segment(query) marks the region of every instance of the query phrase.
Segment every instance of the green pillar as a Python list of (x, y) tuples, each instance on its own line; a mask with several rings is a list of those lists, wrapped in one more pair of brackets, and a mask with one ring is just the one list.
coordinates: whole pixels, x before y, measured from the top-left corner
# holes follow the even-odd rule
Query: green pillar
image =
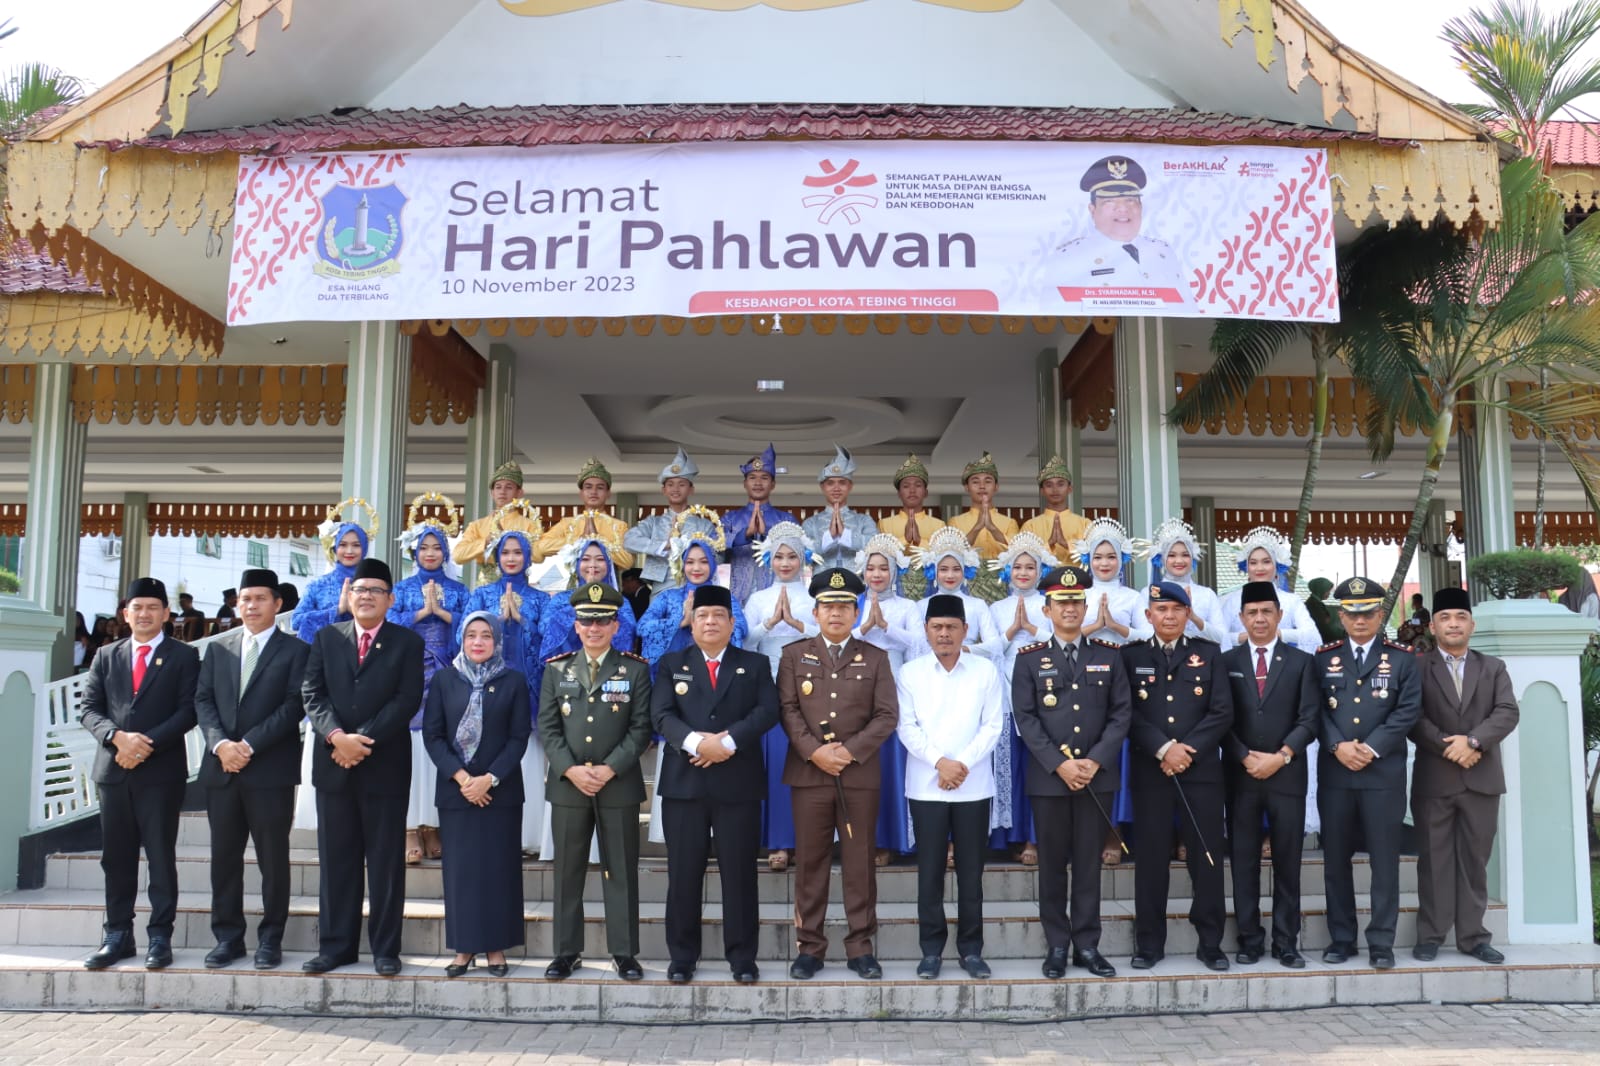
[[(29, 458), (27, 523), (20, 572), (21, 595), (62, 621), (64, 639), (74, 627), (87, 426), (76, 421), (71, 408), (71, 363), (49, 362), (36, 365), (33, 428)], [(72, 672), (70, 655), (57, 655), (52, 676), (59, 677)], [(67, 651), (65, 638), (60, 651)]]
[[(1509, 416), (1505, 410), (1476, 407), (1472, 410), (1473, 430), (1459, 432), (1461, 493), (1464, 518), (1467, 561), (1486, 553), (1508, 550), (1516, 547), (1515, 512), (1515, 487), (1511, 456)], [(1484, 387), (1494, 395), (1504, 399), (1504, 384), (1496, 381)], [(1472, 589), (1475, 600), (1479, 591)]]
[(1164, 319), (1124, 316), (1117, 325), (1114, 341), (1116, 380), (1116, 431), (1119, 474), (1119, 518), (1132, 536), (1146, 537), (1165, 519), (1181, 515), (1177, 428), (1168, 424), (1166, 416), (1175, 399), (1174, 372), (1164, 330)]
[(490, 345), (487, 361), (487, 376), (478, 396), (477, 412), (468, 422), (466, 482), (462, 503), (467, 521), (488, 514), (491, 508), (490, 477), (500, 464), (514, 457), (512, 418), (515, 395), (516, 360), (514, 351), (506, 344)]
[[(45, 687), (55, 674), (52, 665), (65, 641), (59, 618), (20, 597), (0, 595), (0, 885), (8, 890), (17, 887), (19, 839), (45, 820), (43, 804), (46, 742), (40, 704)], [(66, 805), (86, 787), (79, 776), (57, 793), (56, 802)], [(65, 716), (55, 724), (55, 730), (84, 736)]]
[(1514, 944), (1593, 944), (1593, 916), (1591, 912), (1579, 655), (1593, 630), (1593, 624), (1555, 604), (1538, 600), (1490, 600), (1475, 606), (1472, 648), (1504, 658), (1521, 713), (1518, 726), (1501, 748), (1507, 791), (1502, 799), (1499, 831), (1490, 865), (1490, 894), (1507, 904), (1509, 940)]
[(637, 524), (641, 516), (641, 501), (638, 493), (632, 492), (620, 492), (612, 495), (611, 502), (616, 517), (630, 526)]
[(148, 521), (148, 493), (125, 493), (123, 501), (123, 517), (121, 533), (122, 554), (119, 575), (119, 592), (127, 588), (134, 578), (148, 575), (151, 564), (151, 543)]
[[(411, 339), (401, 333), (397, 321), (369, 321), (350, 324), (343, 466), (342, 496), (362, 498), (377, 512), (380, 527), (369, 554), (389, 562), (400, 559), (395, 539), (400, 533), (407, 504), (404, 479), (409, 421), (409, 390), (411, 374)], [(353, 514), (347, 511), (347, 516), (366, 524), (366, 513)]]
[[(1197, 542), (1202, 548), (1202, 554), (1195, 564), (1196, 581), (1213, 589), (1217, 588), (1218, 558), (1220, 547), (1217, 540), (1216, 510), (1214, 497), (1206, 496), (1192, 497), (1193, 521)], [(1231, 563), (1231, 559), (1225, 561), (1224, 565)]]
[[(1040, 351), (1036, 365), (1037, 418), (1038, 426), (1038, 456), (1041, 467), (1052, 455), (1059, 455), (1070, 469), (1073, 488), (1070, 505), (1073, 510), (1084, 514), (1085, 505), (1081, 497), (1082, 468), (1081, 449), (1081, 432), (1073, 421), (1071, 401), (1062, 397), (1061, 361), (1071, 344), (1064, 341), (1061, 347)], [(1068, 341), (1075, 341), (1078, 335), (1069, 335)]]

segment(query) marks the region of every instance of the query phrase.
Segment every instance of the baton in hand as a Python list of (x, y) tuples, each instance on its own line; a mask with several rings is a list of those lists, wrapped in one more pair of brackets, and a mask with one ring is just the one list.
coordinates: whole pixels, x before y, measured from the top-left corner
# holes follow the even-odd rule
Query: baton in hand
[[(1088, 793), (1107, 824), (1110, 831), (1124, 855), (1131, 855), (1130, 851), (1117, 829), (1115, 824), (1098, 796), (1088, 784), (1081, 791)], [(1070, 760), (1074, 757), (1068, 744), (1061, 744), (1058, 749)]]
[[(834, 773), (833, 778), (835, 783), (838, 802), (845, 825), (848, 839), (853, 839), (853, 829), (841, 776)], [(825, 742), (833, 743), (836, 735), (831, 731), (822, 735)]]
[(1171, 778), (1175, 786), (1178, 795), (1187, 813), (1190, 823), (1194, 830), (1196, 837), (1209, 864), (1214, 867), (1216, 864), (1203, 836), (1188, 799), (1177, 774), (1173, 774)]

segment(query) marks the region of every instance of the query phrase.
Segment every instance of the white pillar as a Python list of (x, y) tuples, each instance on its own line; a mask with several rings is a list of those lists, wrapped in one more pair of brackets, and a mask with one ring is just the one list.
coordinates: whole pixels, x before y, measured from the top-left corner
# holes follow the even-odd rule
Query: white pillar
[(27, 518), (20, 573), (21, 594), (43, 610), (61, 619), (66, 634), (74, 629), (86, 433), (86, 425), (76, 422), (70, 402), (72, 364), (55, 361), (36, 365), (32, 439), (30, 445)]
[(129, 586), (134, 578), (148, 575), (151, 563), (151, 543), (148, 520), (148, 493), (125, 493), (123, 503), (123, 518), (121, 532), (121, 564), (119, 574), (119, 594)]
[(1182, 516), (1176, 427), (1168, 425), (1167, 414), (1175, 400), (1174, 372), (1164, 333), (1164, 319), (1125, 316), (1118, 321), (1115, 337), (1116, 383), (1116, 430), (1119, 473), (1119, 518), (1132, 536), (1147, 537), (1163, 519)]
[(490, 479), (495, 469), (513, 456), (512, 418), (515, 394), (516, 362), (514, 351), (508, 345), (494, 344), (489, 347), (485, 383), (479, 391), (476, 414), (468, 420), (467, 459), (465, 494), (462, 504), (467, 521), (488, 514), (491, 506)]
[[(405, 476), (411, 371), (411, 338), (402, 334), (396, 321), (352, 322), (349, 334), (347, 390), (344, 425), (343, 496), (365, 499), (376, 511), (381, 526), (370, 548), (370, 556), (392, 562), (400, 558), (395, 540), (406, 515)], [(366, 514), (348, 516), (365, 524)]]

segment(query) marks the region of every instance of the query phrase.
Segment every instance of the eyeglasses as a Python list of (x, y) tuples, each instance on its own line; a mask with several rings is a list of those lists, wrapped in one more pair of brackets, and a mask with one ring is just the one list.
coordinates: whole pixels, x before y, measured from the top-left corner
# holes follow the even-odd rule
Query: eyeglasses
[(359, 586), (353, 585), (350, 589), (351, 594), (357, 596), (384, 596), (388, 595), (390, 591), (388, 587), (364, 585)]
[(587, 628), (592, 627), (602, 627), (610, 624), (616, 620), (613, 618), (577, 618), (575, 621), (576, 625)]

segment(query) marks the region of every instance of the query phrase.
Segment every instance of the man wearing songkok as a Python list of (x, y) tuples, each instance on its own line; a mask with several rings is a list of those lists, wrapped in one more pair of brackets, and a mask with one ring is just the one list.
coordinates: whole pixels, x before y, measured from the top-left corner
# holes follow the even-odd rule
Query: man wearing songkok
[[(489, 514), (469, 522), (451, 548), (451, 557), (459, 566), (477, 564), (479, 583), (491, 583), (499, 576), (492, 559), (485, 559), (486, 548), (497, 534), (493, 527), (496, 514), (510, 502), (523, 497), (524, 476), (520, 464), (508, 459), (497, 467), (491, 475), (490, 493), (491, 505)], [(500, 517), (500, 529), (527, 533), (535, 528), (535, 520), (513, 511)], [(543, 553), (527, 561), (528, 566), (543, 560)]]
[(1469, 648), (1475, 625), (1467, 591), (1452, 587), (1435, 591), (1431, 622), (1438, 649), (1421, 660), (1421, 714), (1410, 735), (1417, 747), (1412, 784), (1411, 810), (1418, 832), (1419, 905), (1417, 938), (1413, 956), (1431, 962), (1452, 926), (1458, 951), (1492, 965), (1505, 959), (1491, 944), (1491, 935), (1484, 921), (1487, 904), (1487, 868), (1497, 828), (1500, 797), (1506, 791), (1501, 751), (1503, 742), (1519, 723), (1519, 709), (1504, 661)]
[(964, 971), (976, 980), (989, 977), (992, 971), (983, 959), (982, 880), (991, 802), (996, 790), (990, 755), (1001, 738), (1003, 699), (999, 672), (990, 660), (962, 650), (967, 631), (964, 600), (956, 595), (935, 595), (929, 599), (924, 632), (932, 652), (905, 663), (898, 675), (899, 718), (896, 731), (907, 752), (905, 785), (917, 847), (919, 929), (922, 958), (916, 974), (924, 979), (938, 978), (949, 933), (944, 907), (947, 843), (952, 844), (957, 881), (957, 956)]
[[(605, 510), (609, 505), (612, 483), (611, 474), (597, 458), (591, 456), (579, 469), (576, 481), (583, 510), (558, 522), (545, 532), (536, 546), (537, 561), (554, 555), (569, 544), (580, 539), (597, 539), (609, 544), (621, 545), (626, 537), (628, 525)], [(635, 566), (632, 552), (619, 548), (612, 552), (612, 563), (619, 571)]]
[(735, 601), (743, 605), (754, 592), (771, 585), (772, 574), (769, 568), (759, 565), (754, 558), (754, 546), (764, 540), (772, 526), (782, 522), (800, 523), (795, 516), (772, 505), (769, 501), (775, 485), (777, 462), (773, 447), (770, 443), (762, 453), (752, 457), (740, 467), (748, 502), (743, 506), (727, 512), (722, 517), (730, 569), (730, 587)]
[(1119, 783), (1119, 755), (1133, 716), (1128, 676), (1117, 644), (1082, 637), (1089, 573), (1068, 565), (1050, 570), (1040, 582), (1052, 631), (1048, 639), (1020, 649), (1013, 674), (1011, 693), (1013, 717), (1030, 755), (1026, 767), (1026, 787), (1032, 803), (1038, 840), (1040, 918), (1048, 947), (1041, 971), (1048, 979), (1064, 978), (1069, 962), (1099, 977), (1115, 976), (1115, 969), (1098, 951), (1101, 932), (1101, 852), (1112, 800)]
[(1073, 489), (1071, 470), (1059, 455), (1053, 455), (1040, 470), (1037, 476), (1038, 485), (1045, 501), (1045, 508), (1022, 525), (1022, 530), (1033, 533), (1043, 541), (1054, 555), (1063, 559), (1074, 554), (1077, 543), (1086, 535), (1090, 524), (1087, 518), (1070, 510), (1067, 504)]
[(895, 536), (900, 542), (903, 549), (919, 548), (931, 533), (944, 526), (944, 522), (934, 517), (924, 506), (929, 490), (929, 474), (925, 466), (915, 454), (910, 454), (895, 472), (893, 482), (902, 506), (901, 511), (878, 520), (878, 531)]
[(675, 534), (682, 536), (711, 533), (712, 521), (699, 515), (687, 514), (699, 468), (680, 446), (672, 460), (661, 469), (658, 478), (668, 508), (661, 513), (644, 518), (626, 532), (622, 543), (642, 569), (642, 577), (653, 589), (672, 582), (669, 574), (670, 538)]
[(106, 910), (102, 946), (84, 961), (85, 968), (99, 970), (137, 954), (133, 925), (141, 848), (147, 862), (149, 903), (147, 969), (170, 966), (178, 889), (176, 848), (179, 819), (188, 773), (184, 736), (197, 720), (194, 703), (200, 657), (193, 647), (164, 637), (163, 628), (170, 614), (166, 587), (157, 578), (136, 578), (127, 590), (123, 615), (132, 635), (100, 649), (91, 662), (84, 689), (80, 722), (96, 741), (92, 778), (99, 790)]
[(960, 530), (985, 561), (997, 558), (1020, 528), (1017, 522), (994, 509), (994, 498), (998, 488), (998, 468), (990, 453), (984, 452), (980, 458), (969, 463), (963, 468), (962, 481), (972, 505), (967, 511), (950, 519), (949, 525)]
[(874, 835), (880, 792), (879, 747), (895, 733), (899, 705), (887, 652), (851, 636), (865, 584), (854, 572), (832, 567), (815, 573), (809, 588), (820, 635), (790, 643), (781, 654), (778, 683), (783, 722), (790, 741), (783, 779), (791, 788), (796, 837), (796, 875), (794, 887), (797, 953), (790, 967), (791, 978), (810, 979), (823, 967), (828, 941), (824, 928), (835, 834), (839, 842), (845, 915), (848, 928), (845, 945), (849, 968), (863, 978), (880, 979), (883, 971), (873, 954), (877, 925)]

